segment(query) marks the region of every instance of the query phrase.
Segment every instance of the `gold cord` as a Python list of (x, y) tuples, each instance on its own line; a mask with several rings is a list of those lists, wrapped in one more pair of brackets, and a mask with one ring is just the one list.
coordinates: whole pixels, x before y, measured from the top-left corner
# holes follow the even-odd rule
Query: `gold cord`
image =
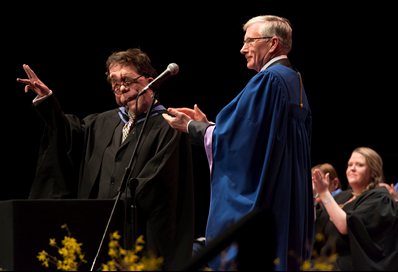
[(300, 102), (299, 104), (301, 110), (303, 107), (303, 87), (302, 78), (300, 72), (297, 72), (299, 78), (300, 84)]

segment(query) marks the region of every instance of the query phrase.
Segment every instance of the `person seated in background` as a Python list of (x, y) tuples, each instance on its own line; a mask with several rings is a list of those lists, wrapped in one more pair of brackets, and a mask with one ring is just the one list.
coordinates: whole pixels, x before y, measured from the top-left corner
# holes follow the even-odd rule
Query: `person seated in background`
[(337, 257), (334, 265), (337, 270), (398, 270), (398, 216), (397, 203), (392, 199), (387, 189), (379, 186), (380, 182), (384, 181), (383, 162), (379, 154), (369, 147), (359, 147), (353, 151), (347, 165), (346, 175), (350, 188), (341, 192), (334, 198), (329, 190), (330, 180), (330, 174), (323, 174), (320, 169), (315, 169), (313, 173), (313, 181), (315, 190), (329, 217), (324, 233), (328, 238), (327, 244), (331, 247), (327, 253), (335, 253)]
[[(341, 187), (341, 183), (336, 170), (332, 164), (328, 163), (321, 163), (323, 164), (319, 164), (312, 167), (311, 172), (313, 173), (315, 169), (320, 169), (323, 174), (325, 174), (329, 173), (330, 182), (329, 186), (329, 190), (331, 193), (333, 197), (340, 193), (342, 191)], [(317, 199), (318, 197), (315, 193), (314, 195), (314, 199)]]
[[(325, 241), (329, 241), (326, 236), (329, 231), (325, 231), (329, 217), (324, 207), (319, 198), (319, 195), (315, 191), (314, 184), (313, 180), (314, 198), (315, 220), (315, 236), (312, 257), (316, 258), (320, 256), (328, 256), (332, 253), (326, 250), (331, 248), (329, 244), (325, 244)], [(336, 170), (332, 164), (328, 163), (321, 163), (313, 166), (311, 170), (313, 175), (315, 169), (319, 169), (322, 176), (329, 175), (329, 180), (330, 180), (328, 189), (334, 198), (337, 195), (342, 191), (341, 187), (341, 183)], [(311, 178), (314, 179), (314, 174)]]

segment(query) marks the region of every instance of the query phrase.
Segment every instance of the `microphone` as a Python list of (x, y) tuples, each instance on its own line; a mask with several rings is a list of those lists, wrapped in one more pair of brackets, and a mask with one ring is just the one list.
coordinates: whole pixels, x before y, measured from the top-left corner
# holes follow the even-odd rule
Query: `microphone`
[(137, 96), (141, 96), (142, 95), (149, 89), (153, 89), (153, 90), (158, 88), (164, 80), (168, 79), (171, 76), (176, 75), (179, 71), (179, 66), (175, 63), (170, 63), (167, 67), (167, 69), (158, 76), (145, 87), (139, 92)]

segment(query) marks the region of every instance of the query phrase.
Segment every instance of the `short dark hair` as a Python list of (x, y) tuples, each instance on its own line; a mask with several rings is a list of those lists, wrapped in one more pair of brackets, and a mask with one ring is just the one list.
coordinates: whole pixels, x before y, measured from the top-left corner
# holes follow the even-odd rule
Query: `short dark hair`
[(139, 48), (131, 48), (124, 51), (118, 51), (111, 54), (108, 58), (106, 62), (107, 75), (109, 74), (109, 70), (112, 65), (118, 64), (124, 66), (133, 66), (137, 73), (146, 77), (152, 77), (154, 78), (158, 75), (156, 69), (152, 66), (151, 61), (148, 55)]

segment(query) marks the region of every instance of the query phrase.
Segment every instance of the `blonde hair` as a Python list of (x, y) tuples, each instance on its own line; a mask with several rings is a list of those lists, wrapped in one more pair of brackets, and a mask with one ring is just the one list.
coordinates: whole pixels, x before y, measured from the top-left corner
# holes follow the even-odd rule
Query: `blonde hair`
[(355, 149), (352, 153), (358, 153), (365, 157), (366, 162), (370, 169), (371, 173), (371, 180), (367, 187), (367, 189), (371, 189), (376, 187), (379, 183), (384, 182), (383, 162), (381, 156), (374, 150), (368, 147), (359, 147)]

